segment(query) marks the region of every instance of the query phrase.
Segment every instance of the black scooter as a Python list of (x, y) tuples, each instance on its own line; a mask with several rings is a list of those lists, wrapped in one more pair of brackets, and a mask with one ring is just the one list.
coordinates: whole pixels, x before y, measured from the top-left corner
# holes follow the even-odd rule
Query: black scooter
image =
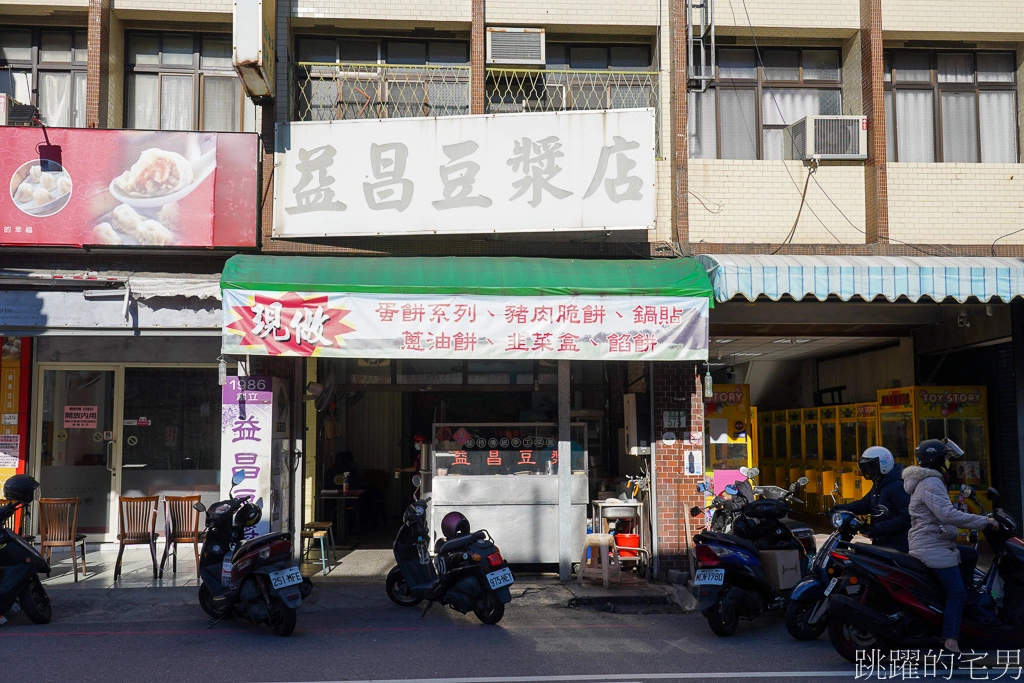
[[(504, 615), (505, 605), (511, 601), (510, 587), (514, 582), (514, 575), (487, 532), (483, 530), (438, 540), (433, 559), (429, 551), (429, 535), (426, 521), (427, 499), (413, 501), (403, 515), (403, 524), (392, 546), (397, 565), (389, 571), (386, 581), (386, 591), (389, 598), (399, 606), (412, 607), (424, 601), (442, 603), (463, 614), (473, 611), (481, 622), (492, 625), (498, 623)], [(414, 486), (419, 487), (418, 477), (414, 477)]]
[[(203, 610), (218, 621), (235, 617), (242, 618), (257, 624), (268, 623), (277, 635), (286, 636), (291, 634), (296, 624), (296, 610), (312, 590), (312, 582), (302, 575), (292, 558), (292, 534), (288, 532), (269, 533), (243, 542), (245, 529), (258, 523), (262, 515), (262, 499), (254, 503), (243, 497), (235, 498), (229, 493), (229, 499), (214, 504), (208, 509), (201, 503), (194, 503), (194, 509), (206, 513), (206, 536), (200, 558), (200, 585), (198, 597)], [(244, 472), (237, 472), (232, 480), (232, 489), (244, 480)]]
[(6, 527), (7, 522), (20, 509), (26, 508), (38, 492), (38, 483), (27, 475), (16, 475), (5, 482), (4, 497), (12, 502), (0, 507), (0, 616), (7, 614), (17, 602), (31, 621), (37, 624), (47, 624), (53, 616), (50, 600), (39, 578), (39, 574), (49, 574), (51, 569), (46, 560), (17, 534)]

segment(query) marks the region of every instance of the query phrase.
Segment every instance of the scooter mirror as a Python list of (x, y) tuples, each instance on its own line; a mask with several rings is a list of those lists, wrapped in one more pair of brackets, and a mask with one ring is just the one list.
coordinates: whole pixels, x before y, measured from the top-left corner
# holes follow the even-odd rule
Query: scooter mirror
[(201, 512), (205, 512), (206, 510), (206, 506), (201, 502), (197, 502), (193, 504), (193, 507), (196, 511)]
[(418, 475), (414, 475), (412, 478), (412, 482), (413, 486), (418, 488), (421, 484), (422, 482), (422, 478)]
[(745, 477), (749, 477), (749, 469), (745, 466), (739, 468), (739, 471), (741, 475)]
[(256, 507), (262, 510), (264, 506), (263, 499), (262, 497), (259, 497), (255, 502)]
[(697, 485), (697, 492), (700, 493), (707, 493), (708, 489), (706, 482), (703, 482)]
[(748, 469), (746, 476), (752, 479), (758, 477), (761, 471), (755, 467)]
[(232, 485), (236, 486), (242, 483), (246, 475), (244, 470), (240, 470), (235, 472), (231, 480)]
[(986, 491), (986, 497), (992, 502), (997, 504), (1001, 497), (998, 490), (993, 487), (988, 487)]
[(697, 517), (703, 515), (703, 509), (698, 506), (694, 506), (689, 511), (691, 517)]
[(809, 483), (809, 479), (805, 476), (801, 476), (797, 481), (797, 484), (802, 487), (807, 485)]

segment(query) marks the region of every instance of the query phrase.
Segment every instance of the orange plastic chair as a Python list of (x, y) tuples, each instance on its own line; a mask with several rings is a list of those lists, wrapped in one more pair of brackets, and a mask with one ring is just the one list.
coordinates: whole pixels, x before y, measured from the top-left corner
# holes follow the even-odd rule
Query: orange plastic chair
[(45, 555), (48, 563), (51, 561), (53, 547), (66, 547), (71, 549), (74, 572), (74, 581), (78, 582), (78, 562), (76, 547), (81, 545), (81, 558), (83, 579), (86, 574), (86, 552), (85, 543), (86, 535), (77, 533), (77, 522), (79, 498), (44, 498), (39, 501), (40, 524), (39, 528), (41, 553)]
[(149, 544), (151, 552), (154, 579), (158, 578), (158, 567), (156, 555), (156, 541), (159, 536), (156, 531), (158, 497), (123, 497), (119, 498), (119, 527), (118, 540), (120, 544), (114, 572), (114, 581), (118, 580), (121, 572), (123, 552), (126, 545)]

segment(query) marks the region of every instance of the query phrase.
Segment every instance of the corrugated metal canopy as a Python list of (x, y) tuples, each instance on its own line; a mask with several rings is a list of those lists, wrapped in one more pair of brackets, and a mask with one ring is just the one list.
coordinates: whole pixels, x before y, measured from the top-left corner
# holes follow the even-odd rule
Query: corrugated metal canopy
[(712, 299), (711, 285), (701, 263), (689, 258), (654, 260), (600, 260), (494, 257), (320, 257), (235, 255), (226, 262), (221, 279), (222, 289), (367, 293), (450, 294), (514, 296), (569, 295), (672, 296)]
[(939, 302), (950, 298), (962, 303), (973, 297), (982, 302), (998, 299), (1007, 302), (1018, 296), (1024, 296), (1024, 259), (987, 257), (897, 257), (875, 256), (790, 256), (718, 254), (694, 257), (707, 268), (716, 301), (723, 302), (740, 296), (752, 302), (762, 295), (776, 302), (785, 295), (797, 300), (813, 298), (822, 301), (834, 296), (846, 302), (856, 297), (870, 302), (880, 297), (892, 302), (904, 297), (915, 303), (924, 297)]

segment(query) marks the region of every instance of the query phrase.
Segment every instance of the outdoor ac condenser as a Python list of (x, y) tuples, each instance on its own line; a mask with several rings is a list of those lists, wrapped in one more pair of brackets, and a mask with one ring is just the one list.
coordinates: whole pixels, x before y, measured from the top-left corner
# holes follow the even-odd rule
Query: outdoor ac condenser
[(786, 127), (784, 134), (784, 148), (787, 159), (810, 160), (863, 160), (867, 158), (867, 118), (862, 116), (808, 116)]
[(545, 37), (545, 29), (532, 28), (487, 27), (486, 32), (486, 60), (487, 64), (508, 65), (523, 65), (544, 66), (546, 62)]

